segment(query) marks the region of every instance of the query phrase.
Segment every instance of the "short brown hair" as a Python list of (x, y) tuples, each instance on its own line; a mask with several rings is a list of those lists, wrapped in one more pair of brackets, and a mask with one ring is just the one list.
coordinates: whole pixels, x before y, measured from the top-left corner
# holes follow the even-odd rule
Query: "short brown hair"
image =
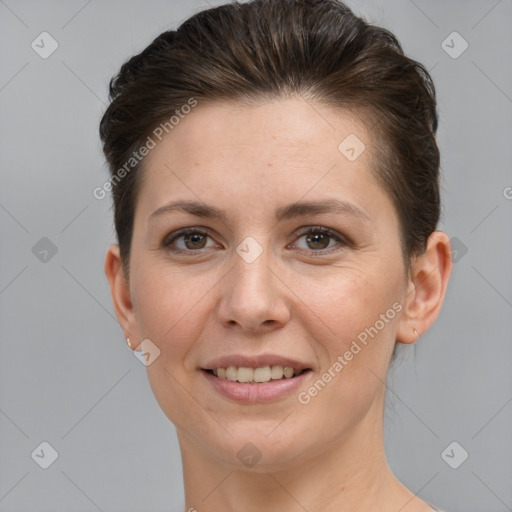
[[(400, 219), (402, 252), (407, 265), (412, 255), (424, 252), (428, 237), (436, 228), (440, 216), (439, 173), (440, 156), (435, 137), (437, 126), (435, 89), (428, 71), (419, 63), (405, 56), (400, 44), (390, 31), (366, 22), (338, 0), (254, 0), (243, 4), (231, 3), (199, 12), (184, 22), (178, 29), (162, 33), (147, 48), (124, 63), (119, 72), (110, 82), (110, 103), (101, 121), (100, 134), (112, 178), (158, 125), (166, 121), (192, 98), (200, 102), (223, 100), (247, 101), (258, 98), (280, 99), (296, 95), (351, 111), (360, 117), (376, 138), (373, 171), (392, 199)], [(125, 275), (129, 274), (129, 258), (141, 164), (137, 164), (123, 179), (113, 184), (114, 219)]]

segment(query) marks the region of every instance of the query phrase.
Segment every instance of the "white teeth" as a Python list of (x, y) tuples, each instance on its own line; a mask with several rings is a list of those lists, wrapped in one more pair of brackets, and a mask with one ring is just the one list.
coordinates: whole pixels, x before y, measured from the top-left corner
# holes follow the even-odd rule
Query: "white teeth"
[(252, 368), (246, 367), (239, 367), (238, 369), (237, 376), (237, 380), (240, 382), (249, 382), (253, 380), (254, 380), (254, 371)]
[(271, 378), (274, 379), (281, 379), (283, 376), (283, 367), (280, 365), (276, 365), (271, 367)]
[(266, 367), (261, 367), (254, 369), (253, 374), (253, 380), (256, 382), (269, 382), (271, 379), (271, 370), (270, 366), (264, 366)]
[(214, 375), (221, 379), (226, 379), (230, 381), (236, 381), (246, 383), (261, 383), (268, 382), (271, 380), (278, 380), (283, 378), (291, 378), (300, 372), (291, 367), (278, 365), (277, 365), (254, 368), (248, 367), (240, 367), (230, 366), (226, 368), (220, 368), (213, 370)]
[(283, 373), (286, 378), (290, 378), (293, 377), (294, 373), (294, 369), (290, 367), (284, 367), (283, 369)]
[(232, 381), (236, 381), (237, 379), (237, 368), (233, 366), (228, 366), (230, 367), (226, 368), (226, 379)]

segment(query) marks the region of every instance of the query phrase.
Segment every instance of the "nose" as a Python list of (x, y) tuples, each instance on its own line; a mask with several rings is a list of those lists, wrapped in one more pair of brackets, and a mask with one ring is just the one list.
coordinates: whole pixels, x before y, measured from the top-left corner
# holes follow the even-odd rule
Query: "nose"
[(253, 332), (268, 332), (283, 326), (290, 320), (289, 294), (283, 276), (279, 276), (279, 271), (268, 249), (265, 248), (256, 260), (249, 262), (235, 253), (233, 267), (222, 283), (221, 297), (218, 309), (218, 313), (223, 324), (227, 327), (238, 325), (240, 329)]

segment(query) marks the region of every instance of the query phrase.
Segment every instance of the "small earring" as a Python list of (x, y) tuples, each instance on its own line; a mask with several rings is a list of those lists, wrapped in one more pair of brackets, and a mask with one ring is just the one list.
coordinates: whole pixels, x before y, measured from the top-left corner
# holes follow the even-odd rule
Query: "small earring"
[(419, 339), (419, 337), (418, 333), (416, 329), (413, 329), (413, 331), (415, 335), (417, 340)]
[(132, 346), (131, 348), (130, 339), (128, 338), (126, 338), (127, 343), (129, 347), (129, 348), (133, 350)]

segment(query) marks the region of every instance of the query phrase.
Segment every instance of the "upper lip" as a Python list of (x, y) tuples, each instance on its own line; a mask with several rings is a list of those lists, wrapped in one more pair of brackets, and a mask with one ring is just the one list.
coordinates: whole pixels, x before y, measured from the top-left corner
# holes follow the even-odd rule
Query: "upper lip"
[(210, 361), (204, 366), (201, 368), (212, 370), (220, 368), (226, 368), (230, 366), (256, 368), (261, 367), (278, 365), (291, 367), (297, 370), (311, 369), (311, 366), (305, 363), (283, 356), (271, 354), (265, 354), (252, 356), (248, 356), (239, 354), (232, 354), (232, 355), (220, 357)]

